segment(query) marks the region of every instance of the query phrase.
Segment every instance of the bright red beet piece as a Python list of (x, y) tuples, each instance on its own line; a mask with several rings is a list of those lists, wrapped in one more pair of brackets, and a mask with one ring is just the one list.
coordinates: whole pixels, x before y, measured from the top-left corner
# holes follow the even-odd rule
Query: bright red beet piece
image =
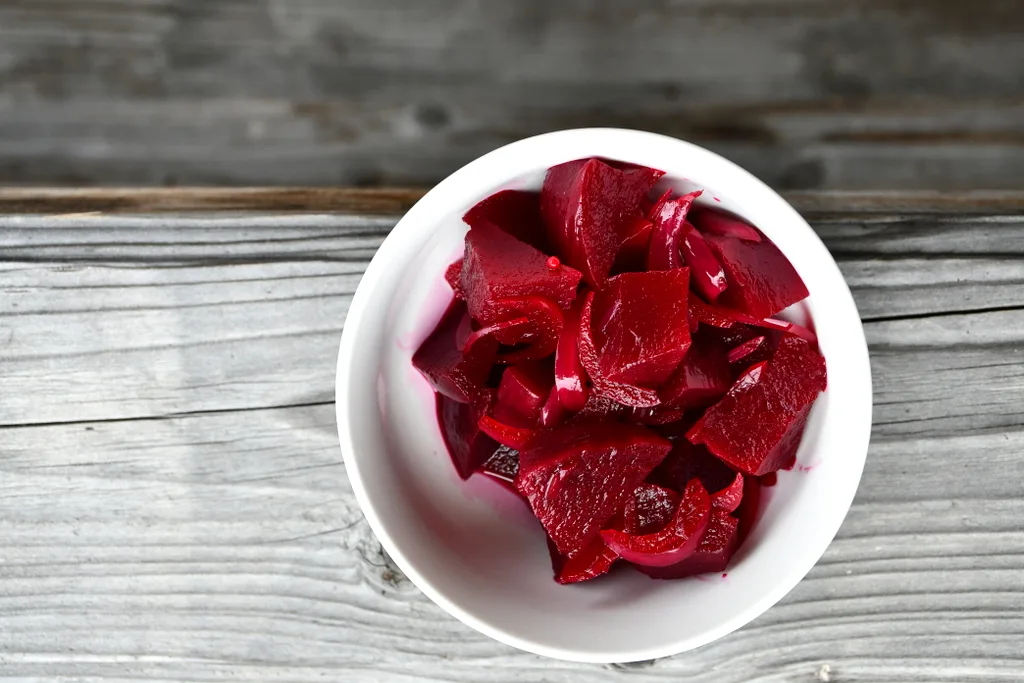
[(445, 272), (445, 279), (453, 291), (456, 298), (465, 300), (465, 294), (462, 289), (461, 278), (463, 260), (461, 258), (449, 265)]
[(711, 452), (731, 467), (747, 474), (758, 476), (777, 470), (791, 460), (799, 443), (808, 413), (814, 400), (826, 387), (826, 371), (824, 359), (803, 340), (791, 337), (782, 341), (773, 359), (762, 366), (756, 366), (758, 377), (752, 377), (751, 370), (738, 380), (723, 399), (710, 408), (687, 435), (692, 443), (706, 445)]
[(673, 490), (652, 484), (645, 483), (638, 486), (626, 501), (623, 511), (623, 525), (622, 529), (625, 533), (633, 535), (643, 535), (661, 531), (672, 519), (680, 501), (680, 494)]
[(711, 506), (713, 510), (719, 510), (728, 513), (732, 513), (736, 511), (741, 504), (744, 487), (744, 478), (742, 474), (736, 473), (734, 480), (727, 487), (711, 495)]
[(755, 318), (768, 318), (808, 296), (808, 290), (789, 261), (771, 241), (752, 242), (733, 237), (706, 235), (707, 244), (722, 265), (729, 285), (718, 301)]
[(550, 247), (545, 226), (540, 211), (540, 194), (536, 192), (517, 190), (503, 190), (484, 199), (469, 210), (463, 217), (463, 221), (471, 227), (484, 223), (491, 223), (519, 240), (543, 252), (550, 253)]
[(579, 347), (580, 313), (585, 301), (584, 297), (578, 297), (565, 315), (564, 322), (557, 344), (555, 355), (555, 384), (559, 401), (568, 411), (580, 411), (586, 403), (589, 392), (586, 375), (580, 360)]
[(525, 297), (542, 297), (553, 302), (562, 309), (567, 308), (573, 301), (580, 278), (579, 272), (562, 263), (556, 268), (549, 268), (547, 255), (509, 235), (489, 222), (479, 222), (466, 235), (466, 248), (461, 279), (470, 315), (481, 324), (486, 325), (515, 316), (514, 310), (509, 310), (510, 302), (520, 301)]
[(526, 319), (526, 324), (504, 327), (499, 323), (491, 327), (497, 327), (495, 338), (502, 344), (513, 348), (501, 349), (496, 360), (501, 363), (512, 364), (522, 361), (536, 360), (548, 357), (555, 352), (564, 322), (563, 310), (554, 302), (546, 297), (536, 296), (525, 296), (500, 300), (499, 305), (506, 315), (515, 316), (515, 320)]
[(723, 268), (711, 251), (703, 237), (690, 223), (686, 222), (680, 232), (680, 243), (679, 247), (683, 257), (683, 261), (690, 267), (692, 280), (697, 291), (708, 301), (714, 303), (722, 293), (726, 290), (728, 285)]
[(593, 579), (608, 572), (618, 557), (614, 552), (605, 545), (600, 536), (596, 536), (586, 547), (568, 556), (559, 553), (557, 546), (549, 538), (547, 542), (556, 581), (560, 584), (570, 584)]
[(516, 421), (528, 425), (537, 425), (540, 420), (542, 408), (552, 390), (553, 380), (550, 364), (536, 362), (525, 362), (507, 368), (502, 375), (493, 412), (495, 418), (501, 421)]
[(659, 200), (659, 204), (656, 212), (652, 212), (651, 216), (654, 226), (649, 242), (647, 257), (647, 270), (668, 270), (685, 266), (680, 249), (683, 239), (682, 234), (687, 228), (686, 216), (694, 200), (703, 192), (699, 190), (675, 199)]
[(580, 319), (579, 353), (580, 361), (592, 383), (592, 395), (628, 406), (642, 408), (660, 405), (660, 400), (655, 389), (611, 381), (604, 376), (601, 368), (598, 348), (595, 342), (591, 323), (594, 297), (594, 292), (588, 292), (585, 297)]
[(686, 353), (691, 341), (687, 316), (689, 269), (681, 268), (675, 270), (639, 273), (624, 273), (611, 278), (604, 289), (596, 293), (591, 310), (591, 327), (599, 358), (600, 377), (612, 382), (640, 387), (657, 387), (670, 377)]
[(697, 479), (687, 485), (679, 505), (671, 521), (662, 529), (654, 533), (642, 535), (632, 535), (622, 531), (612, 529), (601, 531), (601, 537), (609, 548), (616, 552), (620, 557), (637, 565), (652, 567), (664, 567), (674, 565), (693, 553), (698, 547), (708, 523), (710, 512), (710, 497)]
[(437, 397), (437, 411), (438, 419), (446, 446), (460, 476), (465, 480), (472, 474), (498, 450), (498, 444), (479, 429), (478, 422), (488, 408), (488, 400), (483, 397), (475, 403), (460, 403), (452, 400), (439, 393)]
[(555, 166), (548, 170), (541, 193), (541, 213), (549, 229), (551, 240), (559, 255), (582, 272), (584, 279), (592, 286), (602, 286), (615, 260), (629, 223), (634, 216), (642, 198), (662, 175), (662, 171), (641, 167), (618, 169), (597, 159), (582, 159)]
[(751, 225), (736, 217), (714, 209), (700, 208), (693, 211), (691, 221), (702, 231), (710, 235), (732, 237), (758, 244), (763, 240), (759, 231)]
[(520, 470), (515, 482), (518, 490), (528, 499), (535, 514), (561, 553), (569, 555), (582, 549), (595, 538), (604, 524), (621, 509), (626, 499), (671, 448), (671, 443), (643, 427), (615, 424), (564, 428), (538, 434), (529, 449), (520, 452)]
[[(815, 333), (808, 328), (788, 321), (772, 318), (757, 318), (743, 312), (714, 305), (710, 305), (691, 297), (688, 306), (688, 312), (691, 318), (709, 326), (721, 329), (733, 329), (738, 326), (747, 327), (757, 327), (771, 330), (802, 338), (813, 346), (817, 346), (817, 339)], [(723, 337), (723, 341), (728, 345), (732, 344)], [(751, 337), (744, 337), (745, 341)]]
[(526, 426), (518, 426), (499, 421), (490, 415), (483, 415), (478, 422), (479, 429), (499, 444), (518, 450), (526, 449), (534, 438), (537, 432), (536, 427)]
[(413, 365), (421, 372), (431, 385), (434, 391), (455, 401), (466, 403), (473, 401), (485, 383), (496, 356), (498, 345), (494, 339), (480, 339), (463, 353), (464, 348), (470, 336), (470, 323), (465, 304), (457, 299), (449, 307), (434, 330), (421, 345), (413, 357)]
[(549, 428), (560, 426), (565, 421), (568, 411), (558, 399), (557, 388), (553, 386), (545, 403), (541, 410), (541, 418), (540, 423), (542, 427)]
[(664, 567), (651, 567), (637, 566), (638, 570), (653, 578), (664, 579), (674, 579), (712, 572), (720, 572), (725, 570), (737, 546), (737, 534), (739, 520), (726, 512), (712, 508), (706, 528), (698, 546), (692, 554), (675, 564)]

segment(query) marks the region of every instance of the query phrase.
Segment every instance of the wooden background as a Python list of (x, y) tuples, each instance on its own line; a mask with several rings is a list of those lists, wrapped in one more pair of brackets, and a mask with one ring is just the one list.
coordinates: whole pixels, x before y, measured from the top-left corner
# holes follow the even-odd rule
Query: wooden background
[(0, 190), (0, 679), (110, 683), (166, 681), (405, 683), (602, 683), (690, 681), (705, 683), (1024, 681), (1024, 275), (1024, 193), (899, 195), (796, 193), (786, 196), (804, 213), (835, 255), (861, 309), (872, 356), (875, 395), (874, 430), (864, 478), (842, 530), (817, 566), (782, 602), (738, 632), (689, 654), (635, 665), (595, 666), (561, 663), (514, 651), (464, 627), (427, 600), (383, 554), (352, 496), (338, 447), (332, 399), (337, 344), (351, 295), (370, 256), (416, 193), (294, 190), (110, 192)]
[(693, 140), (732, 158), (779, 189), (1024, 188), (1024, 5), (1018, 0), (168, 0), (0, 0), (0, 183), (87, 185), (253, 185), (428, 186), (480, 153), (523, 136), (566, 127), (612, 125), (650, 129)]

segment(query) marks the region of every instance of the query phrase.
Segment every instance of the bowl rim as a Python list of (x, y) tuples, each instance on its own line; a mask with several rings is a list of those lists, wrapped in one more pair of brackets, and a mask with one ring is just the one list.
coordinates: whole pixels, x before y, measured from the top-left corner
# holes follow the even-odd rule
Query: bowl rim
[[(713, 152), (683, 140), (651, 132), (619, 128), (576, 128), (546, 133), (512, 142), (473, 160), (434, 186), (401, 217), (373, 256), (357, 286), (344, 323), (339, 348), (336, 379), (336, 415), (343, 460), (355, 498), (374, 535), (401, 570), (432, 601), (461, 622), (502, 643), (535, 654), (563, 660), (590, 663), (611, 663), (647, 660), (678, 654), (717, 640), (755, 619), (786, 595), (806, 576), (830, 545), (852, 505), (866, 462), (871, 429), (873, 396), (869, 356), (863, 326), (849, 287), (835, 262), (806, 220), (780, 195), (743, 168)], [(458, 195), (457, 186), (501, 159), (557, 145), (568, 145), (573, 151), (563, 161), (590, 156), (605, 156), (599, 148), (610, 140), (624, 146), (631, 142), (658, 143), (686, 150), (687, 154), (718, 164), (735, 177), (773, 196), (793, 221), (805, 228), (807, 238), (817, 241), (842, 286), (840, 292), (857, 316), (857, 336), (850, 341), (850, 353), (843, 360), (860, 365), (867, 372), (858, 403), (865, 402), (858, 417), (868, 418), (857, 432), (861, 442), (850, 450), (860, 456), (856, 476), (837, 494), (831, 527), (827, 540), (792, 566), (784, 581), (779, 581), (755, 601), (723, 623), (700, 634), (643, 649), (597, 652), (556, 647), (511, 634), (465, 610), (432, 585), (390, 535), (365, 487), (352, 437), (348, 378), (357, 346), (358, 333), (373, 291), (400, 250), (401, 235), (420, 228), (420, 214), (430, 214), (436, 206), (450, 206), (449, 195)], [(575, 151), (590, 142), (597, 149), (578, 155)], [(514, 169), (504, 177), (508, 182), (525, 172)]]

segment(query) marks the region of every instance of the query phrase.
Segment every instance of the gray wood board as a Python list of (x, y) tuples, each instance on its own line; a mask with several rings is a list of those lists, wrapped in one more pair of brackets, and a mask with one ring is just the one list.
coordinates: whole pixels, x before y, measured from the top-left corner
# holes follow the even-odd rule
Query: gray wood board
[(641, 0), (637, 2), (406, 0), (7, 0), (0, 3), (0, 182), (90, 184), (250, 184), (429, 185), (485, 151), (512, 140), (545, 131), (582, 126), (626, 126), (663, 132), (710, 146), (780, 188), (1021, 188), (1024, 184), (1024, 9), (1015, 0), (848, 0)]
[(0, 678), (49, 680), (412, 681), (907, 681), (1022, 680), (1024, 669), (1024, 437), (1019, 407), (1024, 396), (1024, 292), (1019, 262), (1024, 252), (1024, 218), (1017, 214), (833, 211), (823, 199), (811, 222), (836, 256), (857, 298), (872, 349), (876, 405), (872, 447), (860, 491), (840, 534), (816, 568), (783, 601), (744, 629), (695, 652), (640, 665), (600, 667), (555, 662), (514, 651), (472, 632), (426, 600), (381, 553), (353, 498), (338, 451), (332, 400), (337, 342), (351, 295), (368, 260), (395, 220), (377, 215), (0, 216)]

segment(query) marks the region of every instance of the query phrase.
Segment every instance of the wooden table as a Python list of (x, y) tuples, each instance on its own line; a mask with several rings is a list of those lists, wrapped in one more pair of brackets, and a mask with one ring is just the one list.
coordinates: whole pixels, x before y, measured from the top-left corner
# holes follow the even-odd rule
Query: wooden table
[(417, 193), (408, 191), (294, 190), (0, 191), (0, 678), (114, 681), (512, 681), (979, 681), (1024, 679), (1024, 273), (1024, 193), (882, 195), (810, 193), (788, 195), (831, 248), (855, 294), (871, 345), (876, 404), (872, 446), (859, 494), (837, 538), (817, 566), (784, 600), (745, 628), (697, 651), (655, 662), (605, 667), (567, 664), (520, 653), (473, 632), (430, 603), (384, 555), (353, 499), (338, 449), (333, 408), (335, 352), (350, 298), (374, 249)]

